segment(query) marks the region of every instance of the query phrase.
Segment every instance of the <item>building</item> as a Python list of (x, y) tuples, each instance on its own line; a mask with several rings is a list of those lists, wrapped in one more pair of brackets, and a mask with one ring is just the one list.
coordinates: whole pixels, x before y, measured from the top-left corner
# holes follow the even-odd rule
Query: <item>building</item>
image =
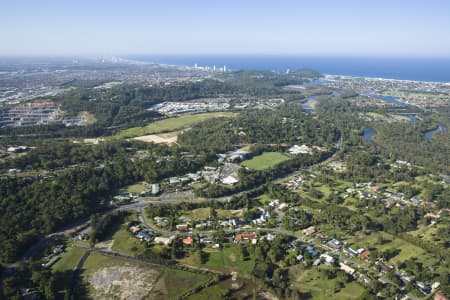
[(362, 260), (368, 261), (370, 258), (370, 251), (366, 250), (364, 251), (359, 254), (359, 258)]
[(311, 226), (303, 230), (303, 234), (307, 236), (308, 236), (315, 233), (316, 231), (315, 227), (313, 226)]
[(238, 243), (245, 242), (249, 242), (256, 243), (258, 237), (256, 233), (254, 232), (252, 233), (246, 233), (238, 234), (235, 238), (235, 242)]
[(390, 272), (393, 268), (392, 266), (388, 265), (381, 260), (378, 260), (376, 263), (376, 264), (380, 269), (382, 272), (386, 273)]
[(238, 182), (238, 180), (234, 177), (230, 175), (231, 176), (225, 177), (227, 178), (222, 179), (222, 183), (228, 185), (232, 185)]
[(355, 273), (355, 269), (354, 269), (347, 265), (343, 263), (339, 263), (340, 267), (341, 271), (342, 270), (348, 274), (353, 275)]
[(177, 226), (176, 224), (176, 229), (180, 231), (185, 231), (189, 229), (189, 224), (178, 224)]
[(341, 250), (342, 244), (339, 240), (335, 239), (331, 239), (328, 243), (328, 245), (334, 248), (339, 250), (340, 248)]
[(153, 240), (153, 236), (147, 232), (145, 231), (141, 231), (135, 236), (138, 238), (142, 241), (142, 240), (149, 241)]
[(159, 244), (163, 244), (167, 246), (171, 244), (175, 238), (175, 236), (170, 236), (172, 237), (155, 237), (154, 242)]
[(320, 255), (320, 258), (324, 259), (327, 265), (333, 264), (335, 262), (335, 258), (325, 253), (325, 254)]
[[(315, 250), (313, 246), (310, 245), (306, 247), (306, 252), (308, 252), (311, 257), (317, 256), (319, 253)], [(319, 260), (320, 262), (320, 259)]]
[(155, 183), (157, 184), (152, 184), (152, 194), (155, 195), (159, 194), (160, 190), (160, 188), (159, 184)]
[(135, 234), (139, 232), (140, 230), (141, 232), (141, 227), (137, 225), (138, 226), (131, 226), (129, 229), (129, 231), (133, 234)]
[(182, 243), (185, 245), (192, 246), (194, 241), (194, 239), (190, 236), (187, 237), (182, 239)]

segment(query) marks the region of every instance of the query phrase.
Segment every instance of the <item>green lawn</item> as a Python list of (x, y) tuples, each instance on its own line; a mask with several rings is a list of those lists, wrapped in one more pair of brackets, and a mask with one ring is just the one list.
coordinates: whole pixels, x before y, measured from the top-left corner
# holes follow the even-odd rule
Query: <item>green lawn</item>
[(167, 268), (164, 271), (163, 280), (168, 292), (167, 297), (169, 299), (177, 299), (181, 296), (189, 289), (193, 288), (202, 284), (209, 278), (208, 275), (201, 274), (185, 271)]
[(112, 250), (125, 254), (130, 255), (137, 255), (141, 254), (145, 251), (145, 247), (143, 243), (136, 238), (129, 232), (128, 232), (124, 226), (121, 226), (119, 230), (115, 232), (112, 238), (113, 240)]
[(281, 153), (277, 152), (266, 152), (261, 155), (256, 156), (251, 159), (252, 160), (244, 161), (241, 166), (249, 167), (248, 168), (256, 170), (263, 170), (271, 168), (284, 161), (289, 160), (289, 158), (285, 155)]
[(141, 183), (137, 183), (137, 184), (130, 185), (122, 189), (121, 188), (121, 193), (131, 193), (139, 195), (142, 192), (148, 189), (145, 185)]
[[(193, 220), (207, 220), (209, 217), (211, 212), (210, 208), (199, 208), (191, 211), (191, 215)], [(239, 217), (243, 214), (242, 213), (238, 213), (234, 214), (229, 210), (219, 209), (215, 209), (218, 218), (221, 219), (225, 219), (233, 217)], [(187, 215), (187, 213), (183, 211), (183, 215)]]
[(334, 290), (336, 279), (327, 279), (322, 276), (321, 275), (317, 268), (305, 269), (302, 265), (298, 265), (290, 269), (290, 275), (294, 288), (295, 288), (304, 293), (310, 293), (312, 299), (322, 299), (326, 300), (331, 299), (358, 299), (360, 295), (364, 292), (364, 288), (356, 282), (345, 283), (347, 284), (337, 292)]
[(224, 270), (224, 269), (236, 271), (241, 274), (250, 274), (253, 268), (254, 264), (254, 259), (251, 253), (247, 260), (242, 260), (240, 253), (239, 246), (234, 244), (226, 245), (221, 250), (205, 249), (205, 250), (209, 255), (208, 263), (207, 261), (203, 266)]
[(53, 265), (52, 270), (55, 272), (60, 272), (69, 271), (74, 269), (81, 258), (86, 251), (85, 249), (80, 248), (76, 246), (72, 246), (67, 248), (65, 253), (61, 254), (61, 259), (56, 263)]
[(397, 265), (404, 261), (412, 258), (416, 258), (424, 264), (424, 266), (429, 266), (435, 264), (437, 260), (433, 255), (418, 247), (402, 239), (393, 236), (384, 232), (378, 232), (367, 235), (360, 233), (353, 235), (348, 240), (344, 239), (350, 247), (355, 248), (359, 247), (370, 248), (375, 248), (378, 252), (382, 252), (388, 249), (396, 249), (400, 250), (399, 254), (390, 259), (390, 263)]
[(136, 127), (123, 130), (117, 133), (114, 137), (119, 138), (127, 138), (145, 135), (161, 133), (180, 130), (188, 128), (196, 124), (209, 119), (224, 117), (233, 117), (237, 115), (236, 113), (226, 112), (215, 112), (213, 113), (189, 114), (165, 119), (150, 123), (149, 125), (142, 127)]

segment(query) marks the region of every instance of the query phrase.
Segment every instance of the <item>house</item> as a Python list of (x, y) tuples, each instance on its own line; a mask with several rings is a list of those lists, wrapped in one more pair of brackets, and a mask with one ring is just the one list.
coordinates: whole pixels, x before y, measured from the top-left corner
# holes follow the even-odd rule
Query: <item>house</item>
[(228, 185), (232, 185), (238, 182), (238, 180), (232, 176), (231, 175), (227, 177), (223, 179), (222, 178), (222, 183)]
[(190, 236), (187, 237), (182, 239), (182, 243), (185, 245), (192, 246), (194, 241), (194, 239)]
[(324, 259), (327, 265), (333, 264), (335, 262), (335, 258), (331, 256), (326, 253), (321, 255), (320, 254), (320, 258)]
[(425, 213), (424, 218), (430, 218), (439, 219), (440, 217), (440, 215), (439, 214), (435, 214), (430, 212), (426, 214)]
[(355, 257), (357, 254), (357, 252), (351, 248), (344, 248), (346, 247), (342, 248), (342, 251), (353, 257)]
[(176, 230), (181, 231), (185, 231), (189, 229), (189, 225), (187, 224), (177, 224), (176, 226)]
[(269, 241), (271, 241), (275, 239), (276, 235), (269, 233), (265, 236), (263, 236), (259, 239), (262, 240), (264, 240), (265, 239)]
[(290, 206), (286, 203), (280, 203), (280, 205), (278, 207), (279, 210), (284, 210), (284, 209), (289, 207)]
[(167, 227), (169, 226), (169, 222), (166, 218), (156, 217), (155, 216), (154, 221), (155, 221), (157, 226), (162, 227)]
[(340, 248), (341, 250), (342, 244), (339, 240), (335, 239), (330, 239), (332, 240), (328, 241), (328, 245), (334, 248), (339, 250)]
[(316, 231), (315, 227), (313, 226), (311, 226), (303, 230), (303, 234), (307, 236), (308, 236), (315, 233)]
[(181, 183), (181, 179), (177, 177), (172, 177), (170, 178), (169, 179), (169, 184), (177, 184)]
[(274, 208), (278, 207), (279, 205), (279, 200), (277, 199), (275, 200), (274, 200), (270, 202), (269, 203), (269, 207)]
[(369, 188), (371, 191), (376, 192), (380, 191), (381, 188), (378, 186), (370, 186)]
[(211, 238), (207, 238), (208, 237), (204, 238), (200, 238), (200, 243), (205, 244), (209, 244), (213, 242)]
[(422, 292), (422, 293), (426, 295), (427, 293), (428, 295), (431, 291), (431, 287), (422, 282), (417, 282), (416, 285)]
[(390, 272), (393, 268), (392, 266), (388, 265), (381, 260), (378, 260), (375, 264), (380, 268), (381, 272), (386, 273)]
[(303, 255), (298, 255), (296, 258), (297, 261), (299, 262), (303, 261), (304, 257)]
[(340, 268), (340, 269), (347, 273), (348, 274), (353, 275), (355, 273), (355, 269), (354, 269), (347, 265), (341, 262), (340, 264), (339, 262)]
[(370, 258), (370, 251), (366, 250), (364, 251), (359, 254), (359, 258), (362, 260), (368, 261)]
[(133, 235), (137, 233), (141, 230), (141, 228), (138, 224), (137, 226), (131, 226), (129, 229), (129, 230)]
[(151, 235), (146, 231), (141, 231), (135, 236), (138, 238), (142, 241), (142, 240), (149, 241), (153, 240), (153, 236)]
[(159, 244), (163, 244), (167, 246), (171, 244), (175, 238), (175, 236), (170, 236), (172, 237), (155, 237), (154, 242)]
[(362, 283), (367, 284), (369, 284), (371, 281), (371, 279), (367, 276), (363, 274), (359, 274), (359, 279)]
[(258, 237), (256, 233), (254, 232), (252, 233), (246, 233), (238, 234), (235, 238), (235, 243), (246, 242), (252, 241), (253, 244), (255, 244)]
[(320, 259), (316, 259), (313, 263), (313, 266), (317, 266), (320, 265), (321, 261)]
[(313, 257), (318, 255), (319, 253), (315, 250), (313, 246), (309, 245), (310, 246), (307, 246), (305, 250)]

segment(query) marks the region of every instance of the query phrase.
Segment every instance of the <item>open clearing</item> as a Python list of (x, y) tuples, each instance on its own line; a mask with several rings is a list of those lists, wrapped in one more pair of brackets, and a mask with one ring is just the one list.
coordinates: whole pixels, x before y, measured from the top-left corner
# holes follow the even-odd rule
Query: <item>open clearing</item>
[(117, 257), (107, 256), (95, 253), (91, 253), (84, 266), (82, 275), (86, 284), (89, 284), (89, 296), (93, 299), (177, 299), (190, 289), (202, 284), (209, 278), (207, 275), (199, 274), (192, 272), (151, 265)]
[(77, 264), (86, 251), (85, 249), (80, 248), (76, 246), (71, 246), (73, 247), (68, 247), (65, 252), (61, 254), (61, 258), (58, 262), (53, 265), (52, 270), (54, 271), (58, 271), (62, 272), (67, 271), (74, 270)]
[(172, 143), (176, 143), (177, 141), (177, 136), (165, 138), (159, 135), (146, 135), (142, 136), (135, 137), (132, 139), (146, 142), (152, 142), (157, 144), (164, 143), (170, 144)]
[[(240, 253), (239, 247), (234, 244), (229, 245), (225, 245), (224, 248), (220, 249), (205, 248), (204, 250), (208, 256), (208, 261), (204, 264), (202, 264), (199, 266), (226, 272), (236, 271), (243, 276), (250, 275), (254, 265), (254, 259), (253, 254), (249, 253), (248, 257), (243, 258)], [(183, 260), (184, 263), (192, 265), (197, 265), (190, 256), (189, 258)]]
[(271, 168), (284, 161), (289, 160), (289, 158), (285, 155), (281, 153), (277, 152), (266, 152), (258, 156), (253, 157), (251, 160), (245, 161), (242, 164), (242, 165), (251, 169), (258, 170), (263, 170)]
[(133, 184), (123, 188), (119, 191), (122, 193), (131, 193), (139, 195), (142, 192), (147, 190), (148, 188), (148, 186), (144, 183), (140, 182), (140, 183)]
[(359, 233), (354, 235), (349, 239), (345, 240), (351, 248), (362, 247), (370, 249), (375, 249), (381, 252), (391, 249), (399, 250), (400, 252), (389, 260), (389, 262), (397, 266), (406, 260), (414, 258), (421, 262), (427, 267), (436, 263), (436, 258), (432, 254), (427, 252), (421, 248), (414, 245), (404, 240), (384, 232), (379, 232), (366, 235)]
[(294, 288), (295, 288), (304, 293), (310, 293), (312, 299), (358, 299), (364, 291), (364, 288), (356, 282), (345, 283), (345, 286), (340, 289), (339, 292), (335, 293), (335, 289), (336, 279), (330, 279), (324, 278), (317, 268), (305, 269), (302, 265), (298, 265), (290, 269), (290, 275)]
[(214, 113), (191, 114), (174, 117), (169, 118), (150, 123), (146, 126), (142, 127), (138, 127), (126, 129), (119, 132), (114, 136), (117, 138), (129, 138), (148, 135), (153, 135), (161, 133), (171, 132), (186, 129), (196, 124), (206, 120), (211, 119), (225, 117), (233, 117), (237, 115), (236, 113), (228, 112), (212, 112)]

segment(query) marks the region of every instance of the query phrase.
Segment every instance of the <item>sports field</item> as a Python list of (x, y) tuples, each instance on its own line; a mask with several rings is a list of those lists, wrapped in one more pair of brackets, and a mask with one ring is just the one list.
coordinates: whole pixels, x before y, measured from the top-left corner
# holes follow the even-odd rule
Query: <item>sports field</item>
[(254, 157), (250, 160), (242, 162), (242, 166), (248, 167), (248, 168), (256, 170), (263, 170), (268, 169), (275, 166), (280, 163), (289, 159), (287, 156), (281, 153), (277, 152), (266, 152), (262, 154)]

